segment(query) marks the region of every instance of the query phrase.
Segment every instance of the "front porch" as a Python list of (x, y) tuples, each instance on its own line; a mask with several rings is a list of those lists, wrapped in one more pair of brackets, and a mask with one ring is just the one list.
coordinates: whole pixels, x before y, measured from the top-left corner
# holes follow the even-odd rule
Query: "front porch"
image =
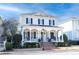
[(23, 26), (22, 29), (21, 34), (22, 32), (22, 45), (27, 42), (32, 42), (30, 43), (35, 42), (63, 42), (63, 35), (61, 40), (59, 34), (60, 32), (62, 36), (63, 34), (62, 28), (54, 26), (50, 27), (51, 26), (47, 27), (49, 26), (37, 26), (29, 25), (31, 26), (25, 25), (27, 26)]

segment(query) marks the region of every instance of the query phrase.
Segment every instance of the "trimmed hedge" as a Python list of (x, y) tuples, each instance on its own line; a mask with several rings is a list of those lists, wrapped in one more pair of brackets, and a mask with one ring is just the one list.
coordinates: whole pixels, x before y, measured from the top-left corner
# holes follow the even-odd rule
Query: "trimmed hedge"
[(57, 45), (57, 47), (64, 47), (68, 46), (68, 44), (63, 42), (58, 42)]
[(12, 50), (12, 46), (13, 47), (11, 43), (12, 42), (6, 42), (6, 46), (5, 44), (6, 50)]
[(71, 41), (71, 44), (74, 45), (79, 45), (79, 41)]
[(24, 43), (23, 49), (24, 48), (35, 48), (40, 47), (39, 43)]
[[(64, 42), (59, 42), (57, 43), (57, 47), (64, 47), (68, 46), (68, 38), (66, 34), (63, 34), (63, 38)], [(60, 39), (62, 39), (62, 36), (60, 36)]]

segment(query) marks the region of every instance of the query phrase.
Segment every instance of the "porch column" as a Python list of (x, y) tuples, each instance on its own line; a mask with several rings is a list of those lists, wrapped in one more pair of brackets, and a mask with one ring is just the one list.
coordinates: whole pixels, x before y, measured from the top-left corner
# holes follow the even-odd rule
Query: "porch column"
[(60, 39), (58, 35), (59, 31), (58, 29), (57, 31), (57, 39), (59, 43), (60, 41)]
[(58, 42), (58, 34), (57, 29), (55, 32), (56, 36), (55, 34), (56, 38), (56, 42)]
[(31, 36), (31, 27), (30, 30), (30, 41), (32, 41)]
[(39, 35), (38, 36), (40, 40), (41, 38), (41, 31), (39, 31)]
[(48, 31), (48, 37), (50, 40), (50, 31)]
[(38, 43), (39, 36), (39, 32), (38, 30), (36, 34), (37, 38), (38, 39), (36, 39)]
[[(48, 31), (48, 36), (47, 37), (49, 41), (50, 38), (50, 31)], [(51, 41), (52, 43), (52, 40)]]
[(21, 32), (22, 38), (21, 44), (23, 47), (24, 41), (24, 31), (22, 26), (21, 28)]
[(40, 34), (39, 29), (36, 35), (37, 35), (37, 43), (40, 37)]

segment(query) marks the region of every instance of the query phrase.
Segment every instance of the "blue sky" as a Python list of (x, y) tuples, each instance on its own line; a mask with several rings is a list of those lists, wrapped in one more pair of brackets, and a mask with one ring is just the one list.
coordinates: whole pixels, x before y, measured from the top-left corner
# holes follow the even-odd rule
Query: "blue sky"
[(51, 15), (53, 15), (57, 17), (57, 21), (65, 21), (68, 19), (65, 19), (73, 16), (79, 16), (79, 4), (75, 3), (64, 3), (66, 4), (62, 3), (34, 3), (36, 4), (32, 3), (22, 3), (24, 4), (20, 3), (7, 3), (5, 4), (0, 4), (0, 14), (3, 18), (7, 18), (14, 17), (18, 19), (19, 15), (22, 13), (27, 13), (41, 10)]

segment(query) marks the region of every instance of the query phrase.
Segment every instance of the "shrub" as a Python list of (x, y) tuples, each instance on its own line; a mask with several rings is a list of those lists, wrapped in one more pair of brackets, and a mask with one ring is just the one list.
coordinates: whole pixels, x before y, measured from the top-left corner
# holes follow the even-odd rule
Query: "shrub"
[(58, 42), (57, 45), (57, 47), (66, 47), (68, 45), (66, 43), (62, 42)]
[[(22, 47), (27, 48), (34, 48), (39, 47), (39, 43), (25, 43), (24, 42), (24, 46)], [(35, 45), (37, 44), (38, 46)]]
[(11, 42), (6, 42), (6, 46), (5, 44), (6, 50), (12, 50), (12, 46)]
[[(63, 37), (64, 42), (58, 42), (57, 46), (60, 47), (64, 47), (68, 46), (68, 38), (66, 34), (63, 34)], [(60, 40), (62, 37), (62, 36), (60, 36)]]
[(79, 41), (71, 41), (71, 44), (74, 45), (79, 45)]

